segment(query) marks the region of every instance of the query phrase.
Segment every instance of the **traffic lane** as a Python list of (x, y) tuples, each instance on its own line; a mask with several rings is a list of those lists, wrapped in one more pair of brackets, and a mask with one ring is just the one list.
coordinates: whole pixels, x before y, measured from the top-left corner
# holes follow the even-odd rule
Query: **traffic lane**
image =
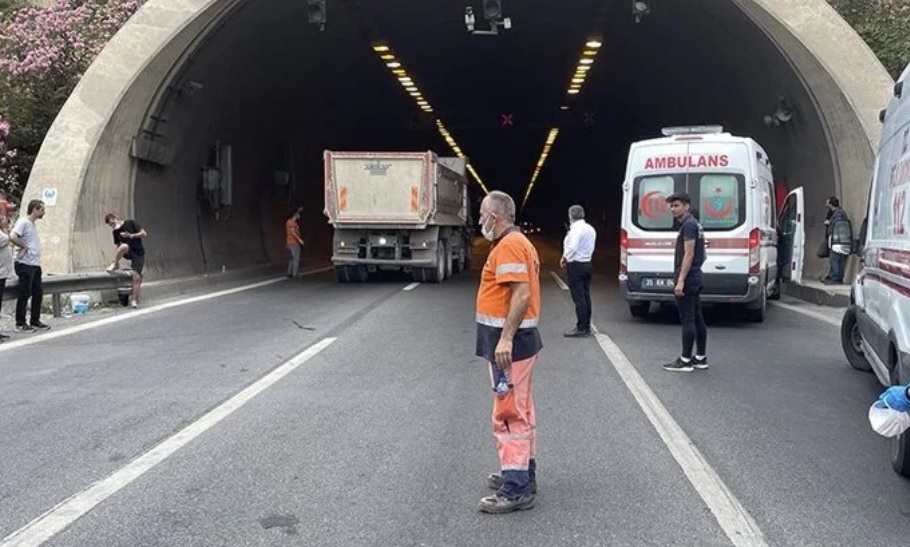
[(888, 545), (906, 538), (905, 516), (910, 510), (910, 485), (891, 471), (889, 463), (889, 441), (872, 432), (866, 417), (869, 405), (882, 390), (873, 375), (852, 370), (842, 354), (838, 327), (774, 306), (763, 324), (739, 321), (721, 308), (707, 310), (709, 371), (687, 374), (664, 372), (659, 366), (679, 355), (681, 348), (679, 319), (672, 308), (643, 321), (631, 318), (626, 304), (619, 296), (612, 278), (595, 279), (594, 314), (596, 325), (614, 339), (709, 461), (758, 522), (772, 545), (836, 544), (841, 545)]
[(5, 418), (0, 424), (0, 435), (7, 441), (0, 445), (0, 492), (9, 503), (0, 503), (0, 530), (6, 535), (49, 508), (136, 457), (261, 376), (304, 347), (313, 343), (365, 308), (401, 290), (402, 282), (341, 288), (327, 282), (288, 282), (141, 316), (115, 324), (7, 352), (0, 369), (5, 380), (0, 388), (0, 408)]
[(535, 509), (503, 518), (478, 513), (478, 499), (492, 492), (485, 487), (485, 475), (499, 469), (490, 430), (491, 395), (487, 365), (474, 356), (473, 297), (477, 278), (463, 276), (440, 285), (423, 285), (393, 298), (348, 329), (322, 353), (65, 531), (50, 545), (265, 545), (286, 542), (313, 545), (476, 545), (508, 543), (532, 546), (628, 544), (641, 545), (730, 545), (594, 341), (565, 340), (560, 333), (565, 318), (558, 305), (562, 297), (551, 283), (545, 283), (543, 333), (545, 346), (534, 377), (539, 439), (540, 491)]

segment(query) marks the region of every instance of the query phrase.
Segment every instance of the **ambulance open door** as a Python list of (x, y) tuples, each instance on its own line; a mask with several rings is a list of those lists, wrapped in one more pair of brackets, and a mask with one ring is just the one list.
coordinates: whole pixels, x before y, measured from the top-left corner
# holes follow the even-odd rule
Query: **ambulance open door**
[(780, 211), (779, 220), (778, 259), (780, 276), (781, 280), (801, 284), (803, 271), (805, 252), (805, 231), (804, 198), (803, 188), (799, 187), (789, 193)]

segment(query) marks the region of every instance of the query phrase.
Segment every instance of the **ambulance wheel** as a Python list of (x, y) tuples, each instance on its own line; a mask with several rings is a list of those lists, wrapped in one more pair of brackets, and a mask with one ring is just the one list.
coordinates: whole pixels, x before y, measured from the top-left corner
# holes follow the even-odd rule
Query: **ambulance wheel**
[(648, 316), (650, 311), (650, 302), (646, 301), (646, 302), (629, 302), (630, 312), (633, 317), (640, 318), (644, 318)]
[(841, 336), (842, 348), (849, 363), (854, 369), (865, 372), (871, 372), (872, 368), (865, 356), (862, 349), (861, 340), (861, 335), (856, 315), (856, 309), (854, 305), (847, 308), (842, 320), (841, 327)]
[(781, 280), (778, 278), (768, 296), (768, 299), (776, 301), (781, 299), (782, 291), (782, 287)]
[[(891, 462), (893, 470), (898, 474), (904, 477), (910, 478), (910, 430), (903, 434), (891, 439)], [(902, 377), (898, 361), (896, 346), (892, 340), (889, 350), (889, 365), (891, 369), (890, 377), (892, 385), (906, 385), (908, 381), (908, 377)]]
[(335, 266), (336, 281), (339, 283), (346, 283), (350, 282), (349, 271), (348, 266)]
[(757, 302), (751, 307), (746, 307), (746, 316), (749, 321), (759, 323), (764, 321), (767, 309), (768, 292), (767, 287), (764, 287)]

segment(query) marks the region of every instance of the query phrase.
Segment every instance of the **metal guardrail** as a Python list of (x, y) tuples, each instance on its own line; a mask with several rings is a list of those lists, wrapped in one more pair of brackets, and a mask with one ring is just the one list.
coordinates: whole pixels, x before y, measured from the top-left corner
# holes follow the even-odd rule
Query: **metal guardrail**
[[(42, 283), (44, 294), (50, 294), (52, 298), (53, 317), (62, 317), (61, 293), (116, 289), (129, 289), (131, 285), (131, 275), (129, 271), (117, 271), (112, 273), (87, 273), (56, 275), (46, 275), (42, 277)], [(17, 297), (18, 291), (18, 280), (14, 277), (8, 279), (2, 297), (4, 299)]]

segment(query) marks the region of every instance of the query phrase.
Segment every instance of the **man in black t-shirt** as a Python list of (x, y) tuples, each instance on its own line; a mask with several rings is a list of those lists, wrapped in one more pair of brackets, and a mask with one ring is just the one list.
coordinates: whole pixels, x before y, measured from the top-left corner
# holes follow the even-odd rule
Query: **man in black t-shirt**
[[(669, 371), (690, 372), (696, 369), (707, 370), (706, 345), (707, 333), (700, 298), (703, 285), (702, 268), (705, 258), (705, 240), (703, 228), (695, 217), (690, 213), (691, 201), (687, 194), (673, 194), (667, 199), (672, 215), (679, 225), (674, 258), (674, 289), (682, 327), (682, 355), (672, 362), (664, 365), (664, 369)], [(695, 344), (696, 350), (694, 357), (692, 351)]]
[(131, 307), (137, 308), (140, 297), (140, 292), (143, 275), (145, 253), (142, 239), (147, 237), (147, 232), (132, 219), (122, 220), (112, 213), (108, 213), (105, 217), (105, 224), (111, 227), (116, 253), (114, 261), (106, 270), (109, 274), (120, 268), (119, 261), (123, 258), (130, 260), (132, 273), (132, 282)]

